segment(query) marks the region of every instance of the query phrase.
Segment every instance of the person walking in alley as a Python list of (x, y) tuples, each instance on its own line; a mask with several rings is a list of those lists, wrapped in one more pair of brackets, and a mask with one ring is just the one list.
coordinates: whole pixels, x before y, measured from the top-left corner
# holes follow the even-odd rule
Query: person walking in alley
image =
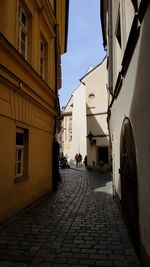
[(79, 159), (79, 166), (83, 165), (82, 164), (82, 156), (79, 152), (79, 157), (78, 155)]
[(85, 167), (87, 167), (87, 155), (85, 155), (84, 160)]
[(79, 161), (79, 157), (78, 153), (76, 153), (75, 158), (76, 167), (78, 167)]

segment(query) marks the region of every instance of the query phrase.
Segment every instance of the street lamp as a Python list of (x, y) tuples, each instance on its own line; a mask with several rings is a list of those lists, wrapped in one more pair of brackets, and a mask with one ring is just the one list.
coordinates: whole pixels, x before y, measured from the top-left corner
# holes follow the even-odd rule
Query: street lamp
[(90, 130), (90, 134), (89, 132), (88, 137), (89, 141), (91, 144), (92, 145), (96, 144), (96, 139), (92, 139), (94, 138), (94, 136), (91, 132)]

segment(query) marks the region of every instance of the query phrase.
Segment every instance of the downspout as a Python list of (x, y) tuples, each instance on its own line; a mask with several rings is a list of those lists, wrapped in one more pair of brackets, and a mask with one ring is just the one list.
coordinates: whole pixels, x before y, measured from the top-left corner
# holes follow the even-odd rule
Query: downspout
[[(109, 94), (113, 97), (114, 92), (113, 91), (113, 45), (112, 28), (112, 0), (108, 0), (108, 44), (107, 49), (109, 49), (109, 65), (108, 74), (109, 88)], [(113, 141), (111, 137), (110, 123), (111, 113), (111, 106), (109, 102), (108, 107), (108, 115), (107, 120), (108, 124), (109, 138), (110, 142), (111, 158), (111, 163), (112, 169), (113, 171), (113, 167), (112, 165), (113, 161), (112, 148), (112, 143)], [(115, 189), (114, 180), (113, 178), (112, 183), (113, 197), (115, 197)]]
[[(57, 31), (57, 28), (56, 30), (57, 25), (55, 23), (55, 35), (56, 33), (55, 42), (55, 91), (56, 97), (58, 96), (58, 92), (57, 87), (58, 83), (57, 85), (57, 42), (56, 37), (57, 39), (57, 33), (56, 35)], [(54, 121), (54, 139), (55, 141), (56, 129), (56, 124), (57, 116), (56, 114)], [(56, 1), (54, 1), (54, 8), (55, 18), (56, 16)], [(57, 114), (57, 98), (55, 101), (55, 108)]]
[[(53, 134), (52, 151), (52, 191), (56, 191), (57, 189), (57, 171), (57, 157), (56, 152), (57, 154), (56, 143), (56, 136), (57, 120), (57, 115), (55, 115), (54, 120), (54, 129)], [(57, 77), (57, 45), (57, 34), (56, 34), (55, 39), (55, 71), (55, 93), (56, 97), (55, 104), (55, 110), (57, 114), (57, 101), (58, 91), (57, 86), (58, 88)], [(56, 18), (56, 1), (54, 1), (54, 12)], [(57, 28), (56, 30), (57, 25), (55, 25), (55, 33), (58, 33), (57, 32)]]
[(109, 86), (110, 94), (113, 95), (113, 46), (112, 29), (112, 0), (108, 0), (108, 41), (109, 57), (109, 62), (110, 60), (109, 64), (110, 68), (109, 69)]

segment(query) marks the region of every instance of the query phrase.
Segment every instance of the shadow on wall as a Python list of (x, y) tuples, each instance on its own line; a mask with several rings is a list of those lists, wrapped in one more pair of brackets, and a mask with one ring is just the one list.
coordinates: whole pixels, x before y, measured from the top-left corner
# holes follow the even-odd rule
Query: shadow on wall
[(149, 29), (150, 21), (150, 4), (143, 23), (141, 33), (138, 63), (136, 76), (136, 80), (130, 115), (133, 127), (136, 146), (136, 153), (138, 165), (138, 194), (139, 198), (138, 200), (138, 204), (140, 208), (140, 219), (141, 223), (140, 229), (141, 239), (145, 245), (146, 250), (141, 246), (141, 254), (145, 256), (143, 256), (144, 266), (150, 266), (150, 257), (147, 255), (150, 254), (150, 226), (150, 210), (148, 207), (148, 203), (150, 203), (150, 193), (149, 195), (150, 181), (149, 176), (150, 170), (150, 166), (149, 162), (150, 156), (150, 140), (149, 136), (150, 130), (150, 77), (149, 71), (150, 67), (150, 51), (149, 47), (150, 39)]
[[(149, 136), (150, 128), (150, 124), (148, 123), (150, 120), (150, 76), (149, 72), (150, 64), (149, 57), (150, 59), (150, 51), (149, 46), (150, 40), (149, 29), (148, 25), (150, 24), (150, 16), (144, 21), (139, 54), (139, 58), (137, 70), (136, 81), (134, 91), (134, 95), (132, 100), (132, 104), (131, 108), (130, 115), (134, 130), (137, 148), (138, 157), (138, 161), (142, 163), (140, 167), (143, 168), (142, 174), (146, 171), (145, 175), (149, 174), (150, 170), (149, 160), (150, 156), (150, 140)], [(144, 177), (141, 178), (144, 179)], [(149, 9), (150, 11), (150, 6)], [(149, 184), (150, 186), (150, 181)]]
[(88, 169), (95, 169), (100, 171), (103, 172), (107, 171), (111, 169), (110, 148), (110, 146), (108, 132), (104, 132), (105, 129), (106, 131), (107, 120), (106, 122), (107, 117), (107, 113), (105, 112), (97, 112), (95, 107), (91, 107), (86, 104), (87, 127), (87, 151), (88, 165)]

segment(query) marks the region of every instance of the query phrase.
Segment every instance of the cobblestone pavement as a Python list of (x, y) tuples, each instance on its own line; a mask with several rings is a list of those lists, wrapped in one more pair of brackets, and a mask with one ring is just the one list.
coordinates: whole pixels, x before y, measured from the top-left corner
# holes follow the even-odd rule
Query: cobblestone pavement
[(31, 207), (6, 223), (0, 226), (0, 267), (25, 267), (29, 266), (52, 267), (107, 266), (125, 267), (140, 266), (115, 202), (112, 197), (111, 192), (111, 187), (110, 174), (101, 174), (68, 169), (61, 171), (62, 175), (62, 181), (57, 192), (50, 194), (41, 200), (38, 204)]

